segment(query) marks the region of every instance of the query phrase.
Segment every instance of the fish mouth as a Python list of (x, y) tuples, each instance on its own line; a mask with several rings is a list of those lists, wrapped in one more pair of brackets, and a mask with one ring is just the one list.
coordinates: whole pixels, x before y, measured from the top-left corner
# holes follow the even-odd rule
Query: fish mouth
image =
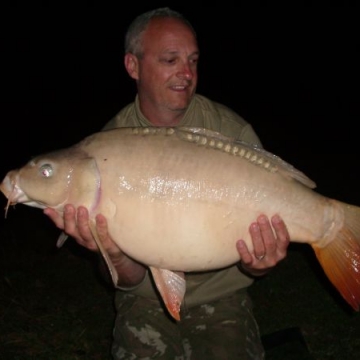
[(46, 206), (35, 202), (30, 199), (23, 190), (19, 187), (18, 182), (18, 177), (16, 171), (10, 171), (5, 177), (0, 185), (0, 190), (5, 196), (8, 200), (5, 209), (5, 218), (6, 218), (10, 206), (13, 206), (19, 203), (24, 204), (35, 207), (41, 208), (45, 208)]
[(16, 203), (22, 203), (28, 200), (29, 200), (26, 195), (17, 184), (17, 176), (13, 173), (12, 172), (7, 175), (6, 176), (3, 181), (0, 185), (0, 189), (8, 200), (8, 201), (10, 205), (14, 205)]

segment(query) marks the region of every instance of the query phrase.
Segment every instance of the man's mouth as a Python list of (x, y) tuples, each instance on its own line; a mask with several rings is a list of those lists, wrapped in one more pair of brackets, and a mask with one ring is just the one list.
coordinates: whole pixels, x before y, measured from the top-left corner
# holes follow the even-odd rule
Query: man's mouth
[(181, 91), (182, 91), (188, 88), (189, 86), (189, 84), (185, 84), (187, 85), (172, 85), (171, 88), (172, 90)]

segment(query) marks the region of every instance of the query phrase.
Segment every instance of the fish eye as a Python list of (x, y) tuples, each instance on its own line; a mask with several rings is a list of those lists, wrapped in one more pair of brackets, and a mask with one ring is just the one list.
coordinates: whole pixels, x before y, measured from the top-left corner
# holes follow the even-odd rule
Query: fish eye
[(51, 165), (49, 164), (45, 164), (41, 166), (39, 172), (40, 170), (40, 174), (44, 177), (51, 177), (53, 173), (53, 169)]

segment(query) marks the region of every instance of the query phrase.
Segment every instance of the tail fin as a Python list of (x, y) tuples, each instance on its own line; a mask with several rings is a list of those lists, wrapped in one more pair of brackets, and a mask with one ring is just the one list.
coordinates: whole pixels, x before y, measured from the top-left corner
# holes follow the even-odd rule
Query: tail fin
[(317, 257), (327, 276), (343, 297), (352, 307), (354, 310), (359, 311), (360, 299), (360, 208), (352, 205), (342, 204), (344, 210), (345, 220), (344, 226), (337, 235), (336, 239), (323, 248), (320, 248), (313, 244), (313, 248)]

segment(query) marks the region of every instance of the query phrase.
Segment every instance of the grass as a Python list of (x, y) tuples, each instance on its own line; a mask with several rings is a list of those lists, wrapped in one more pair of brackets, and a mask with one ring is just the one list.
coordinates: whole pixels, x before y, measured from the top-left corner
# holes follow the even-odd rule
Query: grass
[[(0, 359), (5, 360), (27, 359), (46, 360), (110, 359), (109, 350), (114, 316), (113, 303), (113, 292), (98, 275), (95, 256), (75, 245), (73, 241), (68, 241), (62, 249), (56, 249), (55, 244), (59, 232), (40, 210), (21, 206), (9, 210), (8, 219), (0, 219)], [(250, 289), (255, 308), (255, 312), (263, 337), (267, 342), (267, 360), (288, 359), (343, 360), (360, 358), (360, 315), (352, 311), (324, 276), (310, 248), (306, 245), (292, 244), (287, 258), (268, 275), (255, 283)]]

